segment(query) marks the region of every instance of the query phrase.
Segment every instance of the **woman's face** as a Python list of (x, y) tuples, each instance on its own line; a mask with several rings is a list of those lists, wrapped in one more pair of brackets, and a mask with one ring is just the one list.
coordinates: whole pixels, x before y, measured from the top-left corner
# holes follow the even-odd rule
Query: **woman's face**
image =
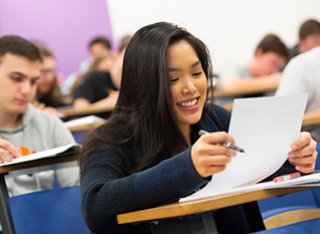
[(184, 40), (176, 42), (168, 47), (168, 61), (169, 73), (173, 103), (173, 108), (175, 111), (177, 117), (178, 125), (183, 132), (190, 127), (190, 125), (197, 123), (201, 118), (206, 99), (207, 85), (207, 79), (202, 67), (199, 59), (195, 51), (188, 41)]
[(56, 71), (56, 66), (55, 59), (51, 57), (45, 57), (44, 56), (42, 65), (40, 78), (38, 82), (38, 93), (42, 94), (46, 94), (47, 93), (51, 90), (56, 78), (55, 69)]

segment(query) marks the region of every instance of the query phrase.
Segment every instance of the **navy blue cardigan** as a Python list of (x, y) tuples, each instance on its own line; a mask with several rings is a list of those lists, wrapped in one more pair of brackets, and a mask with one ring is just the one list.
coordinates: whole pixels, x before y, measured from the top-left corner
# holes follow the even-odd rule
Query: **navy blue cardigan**
[[(83, 214), (88, 226), (93, 232), (100, 233), (150, 233), (150, 227), (148, 223), (137, 224), (133, 225), (118, 225), (116, 219), (116, 215), (121, 213), (153, 207), (175, 201), (192, 193), (207, 184), (211, 178), (202, 178), (196, 171), (192, 163), (190, 152), (192, 146), (186, 150), (163, 161), (156, 165), (145, 170), (130, 174), (126, 168), (126, 158), (131, 157), (136, 157), (134, 153), (125, 149), (111, 149), (103, 151), (97, 151), (88, 157), (81, 178), (81, 205)], [(219, 233), (246, 233), (264, 229), (264, 227), (258, 207), (255, 201), (245, 204), (231, 207), (214, 211), (213, 213)], [(198, 137), (198, 131), (201, 129), (211, 132), (220, 131), (227, 131), (229, 125), (230, 113), (221, 107), (214, 106), (214, 115), (204, 114), (200, 122), (192, 126), (192, 142), (195, 142)], [(288, 163), (281, 168), (286, 172), (276, 172), (275, 177), (279, 174), (294, 170)]]

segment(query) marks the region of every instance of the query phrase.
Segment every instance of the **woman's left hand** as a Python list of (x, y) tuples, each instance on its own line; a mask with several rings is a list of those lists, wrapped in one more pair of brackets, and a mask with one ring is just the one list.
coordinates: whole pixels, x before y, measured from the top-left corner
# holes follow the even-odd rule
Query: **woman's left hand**
[(318, 154), (316, 150), (317, 142), (313, 140), (312, 135), (308, 132), (301, 132), (300, 136), (299, 137), (291, 146), (291, 150), (288, 155), (289, 162), (294, 166), (296, 170), (302, 173), (309, 174), (307, 173), (312, 173), (314, 172), (317, 156)]

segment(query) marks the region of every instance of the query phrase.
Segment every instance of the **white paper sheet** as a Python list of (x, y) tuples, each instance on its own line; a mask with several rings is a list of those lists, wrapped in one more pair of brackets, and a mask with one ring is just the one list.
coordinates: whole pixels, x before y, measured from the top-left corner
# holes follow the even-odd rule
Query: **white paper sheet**
[(307, 94), (273, 97), (251, 98), (238, 99), (234, 100), (231, 120), (229, 128), (229, 133), (236, 139), (236, 144), (245, 150), (245, 153), (239, 153), (232, 160), (224, 171), (213, 176), (211, 181), (204, 188), (188, 197), (180, 200), (183, 201), (198, 199), (211, 196), (236, 187), (254, 184), (269, 176), (279, 169), (287, 159), (291, 144), (298, 138), (307, 101)]
[(7, 166), (25, 162), (30, 161), (32, 161), (44, 158), (54, 157), (59, 155), (63, 155), (65, 153), (70, 150), (74, 153), (79, 149), (80, 149), (80, 145), (76, 143), (73, 143), (58, 147), (43, 151), (28, 155), (17, 158), (15, 158), (10, 162), (5, 162), (1, 164), (0, 165), (1, 166)]
[(103, 123), (105, 120), (99, 117), (94, 115), (90, 115), (85, 117), (79, 118), (65, 122), (64, 125), (68, 128), (75, 127), (87, 124), (93, 124), (99, 122)]
[[(277, 183), (273, 182), (273, 181), (261, 183), (250, 185), (242, 186), (230, 189), (224, 191), (219, 193), (215, 193), (205, 197), (201, 197), (202, 200), (202, 198), (211, 197), (209, 198), (216, 197), (234, 195), (236, 194), (255, 191), (266, 189), (288, 188), (291, 187), (303, 187), (307, 186), (318, 187), (320, 186), (320, 173), (316, 173), (314, 174), (308, 175), (293, 179)], [(194, 197), (191, 196), (184, 199), (181, 199), (180, 202), (187, 202), (200, 199), (200, 198), (194, 196)]]

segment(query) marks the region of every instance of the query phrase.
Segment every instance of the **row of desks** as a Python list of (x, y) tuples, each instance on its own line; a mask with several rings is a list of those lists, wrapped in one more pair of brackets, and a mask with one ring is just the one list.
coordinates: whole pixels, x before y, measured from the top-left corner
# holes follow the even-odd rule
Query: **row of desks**
[[(314, 188), (314, 186), (308, 186), (304, 187), (298, 187), (270, 189), (248, 192), (205, 199), (184, 203), (174, 203), (153, 208), (137, 211), (117, 215), (117, 220), (119, 224), (133, 223), (140, 222), (161, 220), (171, 218), (204, 213), (205, 212), (243, 203), (296, 192)], [(14, 234), (15, 232), (8, 204), (8, 194), (4, 178), (7, 173), (22, 170), (31, 170), (36, 168), (40, 168), (40, 170), (45, 170), (49, 166), (51, 167), (60, 164), (71, 162), (77, 160), (76, 155), (69, 155), (67, 156), (62, 156), (35, 160), (37, 161), (26, 162), (10, 166), (0, 167), (0, 210), (1, 214), (0, 219), (4, 233)]]

